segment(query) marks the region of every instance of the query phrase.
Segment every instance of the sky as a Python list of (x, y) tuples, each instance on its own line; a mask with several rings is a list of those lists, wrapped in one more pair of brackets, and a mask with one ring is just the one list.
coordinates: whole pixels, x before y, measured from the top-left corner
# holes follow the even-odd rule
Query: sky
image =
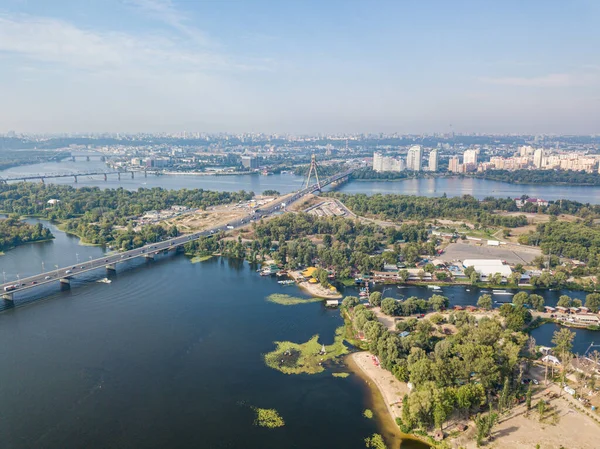
[(600, 134), (600, 0), (407, 1), (331, 0), (0, 0), (0, 132), (243, 132), (308, 134), (321, 133), (483, 133)]

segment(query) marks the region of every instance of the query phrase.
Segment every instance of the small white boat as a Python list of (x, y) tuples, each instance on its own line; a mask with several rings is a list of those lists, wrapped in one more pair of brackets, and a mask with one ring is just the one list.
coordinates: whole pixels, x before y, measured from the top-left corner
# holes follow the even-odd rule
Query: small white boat
[(492, 291), (493, 295), (514, 295), (514, 293), (509, 292), (505, 290), (494, 290)]
[(436, 290), (441, 290), (441, 287), (440, 286), (432, 285), (427, 285), (427, 288), (432, 289), (438, 291)]
[(107, 278), (104, 278), (99, 280), (96, 282), (110, 284), (112, 281), (111, 280)]

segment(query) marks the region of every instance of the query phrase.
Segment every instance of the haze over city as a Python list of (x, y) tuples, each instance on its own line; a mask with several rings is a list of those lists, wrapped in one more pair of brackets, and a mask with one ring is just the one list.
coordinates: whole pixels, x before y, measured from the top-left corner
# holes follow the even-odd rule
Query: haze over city
[(439, 2), (275, 1), (91, 0), (87, 1), (3, 0), (0, 4), (0, 132), (171, 132), (175, 131), (329, 133), (379, 132), (420, 133), (447, 132), (587, 134), (600, 133), (600, 66), (595, 56), (600, 45), (599, 3), (592, 1), (552, 2), (545, 1), (485, 3), (472, 1)]

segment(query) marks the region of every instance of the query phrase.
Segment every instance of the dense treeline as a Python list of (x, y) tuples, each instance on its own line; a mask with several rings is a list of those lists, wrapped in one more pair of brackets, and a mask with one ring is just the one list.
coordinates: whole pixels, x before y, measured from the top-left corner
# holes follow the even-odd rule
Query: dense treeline
[[(186, 252), (204, 255), (216, 252), (253, 261), (264, 259), (268, 255), (289, 269), (310, 265), (318, 261), (321, 266), (332, 269), (342, 278), (350, 278), (354, 268), (363, 273), (382, 269), (385, 263), (395, 264), (401, 256), (407, 263), (414, 263), (422, 254), (435, 255), (435, 241), (428, 241), (429, 235), (426, 226), (404, 224), (396, 229), (390, 228), (384, 229), (374, 224), (366, 224), (340, 217), (317, 217), (308, 213), (282, 215), (269, 220), (253, 223), (253, 237), (251, 241), (216, 239), (209, 238), (187, 243)], [(382, 251), (390, 244), (393, 248)], [(408, 242), (402, 246), (398, 242)]]
[(589, 267), (596, 267), (600, 266), (600, 225), (594, 224), (592, 220), (575, 222), (560, 221), (553, 218), (548, 222), (537, 225), (536, 231), (519, 237), (519, 243), (524, 244), (540, 246), (544, 254), (571, 258), (581, 260), (587, 262)]
[(596, 173), (587, 173), (583, 171), (549, 170), (530, 170), (523, 169), (514, 171), (504, 170), (490, 170), (474, 173), (473, 176), (479, 178), (518, 184), (558, 184), (581, 185), (600, 185), (600, 174)]
[[(253, 194), (242, 191), (237, 193), (205, 191), (201, 189), (164, 190), (160, 188), (144, 189), (129, 191), (124, 189), (74, 188), (69, 186), (49, 184), (17, 183), (19, 184), (0, 185), (0, 209), (5, 212), (23, 215), (36, 215), (52, 220), (62, 220), (64, 229), (79, 236), (89, 243), (98, 244), (108, 244), (121, 249), (129, 249), (172, 236), (176, 236), (178, 232), (176, 228), (166, 229), (157, 225), (147, 225), (136, 231), (133, 226), (136, 218), (147, 211), (165, 209), (177, 205), (203, 209), (211, 205), (222, 204), (251, 199)], [(60, 200), (55, 204), (48, 204), (49, 199)]]
[[(437, 325), (428, 319), (418, 320), (413, 318), (400, 322), (407, 324), (402, 328), (409, 334), (402, 337), (390, 331), (377, 320), (374, 313), (358, 303), (358, 298), (348, 297), (343, 301), (343, 308), (351, 318), (354, 331), (363, 335), (367, 342), (369, 351), (378, 356), (382, 367), (392, 372), (400, 381), (413, 383), (413, 391), (403, 399), (402, 419), (397, 421), (404, 432), (418, 428), (426, 430), (434, 427), (439, 428), (454, 415), (458, 417), (466, 417), (493, 408), (501, 412), (511, 407), (516, 398), (525, 394), (525, 388), (521, 382), (522, 373), (519, 369), (519, 362), (524, 355), (532, 355), (527, 348), (528, 338), (524, 333), (503, 327), (497, 319), (483, 318), (478, 321), (466, 311), (453, 312), (446, 318), (435, 314)], [(445, 336), (440, 332), (441, 324), (446, 320), (458, 329), (453, 335)], [(481, 441), (487, 436), (485, 431), (481, 433)], [(402, 308), (402, 300), (398, 307)]]
[(42, 240), (54, 238), (50, 230), (46, 228), (40, 223), (33, 225), (11, 217), (6, 219), (0, 219), (0, 251), (6, 250), (24, 243), (32, 242)]
[(445, 196), (432, 198), (403, 195), (378, 194), (370, 196), (363, 194), (352, 195), (339, 193), (331, 193), (327, 195), (337, 198), (358, 215), (372, 215), (388, 220), (417, 220), (446, 218), (472, 221), (484, 226), (518, 227), (527, 225), (527, 220), (525, 216), (503, 216), (494, 214), (495, 210), (508, 211), (518, 211), (514, 200), (510, 199), (487, 198), (481, 202), (469, 195), (449, 198)]

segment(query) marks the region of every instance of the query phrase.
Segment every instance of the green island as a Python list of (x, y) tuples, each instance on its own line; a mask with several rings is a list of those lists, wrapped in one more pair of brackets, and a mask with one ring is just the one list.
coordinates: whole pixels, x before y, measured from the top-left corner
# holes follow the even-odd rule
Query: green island
[(252, 407), (256, 414), (256, 418), (253, 424), (260, 427), (273, 428), (277, 428), (282, 427), (286, 424), (283, 419), (275, 409), (265, 409), (256, 407)]
[(387, 449), (387, 447), (383, 438), (380, 434), (374, 433), (372, 436), (365, 438), (365, 447), (371, 449)]
[(332, 376), (338, 378), (346, 378), (350, 376), (350, 373), (344, 372), (335, 372), (337, 373), (332, 373)]
[(522, 169), (518, 170), (488, 170), (474, 173), (469, 175), (478, 178), (517, 184), (558, 185), (570, 185), (593, 186), (600, 185), (600, 175), (597, 173), (590, 173), (583, 171), (561, 170), (533, 170)]
[(363, 413), (363, 416), (368, 419), (372, 419), (374, 415), (371, 409), (365, 409)]
[(333, 360), (349, 352), (343, 341), (343, 327), (339, 327), (336, 332), (333, 344), (326, 346), (319, 343), (319, 336), (316, 335), (306, 342), (300, 344), (287, 341), (281, 342), (273, 342), (276, 346), (275, 350), (264, 355), (264, 359), (267, 366), (287, 374), (316, 374), (324, 371), (323, 363), (329, 361)]
[(303, 304), (318, 302), (323, 302), (322, 298), (314, 298), (316, 297), (308, 298), (294, 297), (290, 295), (284, 294), (275, 293), (267, 296), (267, 301), (278, 304), (287, 306)]
[(0, 253), (4, 251), (23, 244), (53, 239), (54, 237), (50, 230), (39, 223), (32, 225), (13, 217), (10, 217), (5, 219), (0, 219)]

